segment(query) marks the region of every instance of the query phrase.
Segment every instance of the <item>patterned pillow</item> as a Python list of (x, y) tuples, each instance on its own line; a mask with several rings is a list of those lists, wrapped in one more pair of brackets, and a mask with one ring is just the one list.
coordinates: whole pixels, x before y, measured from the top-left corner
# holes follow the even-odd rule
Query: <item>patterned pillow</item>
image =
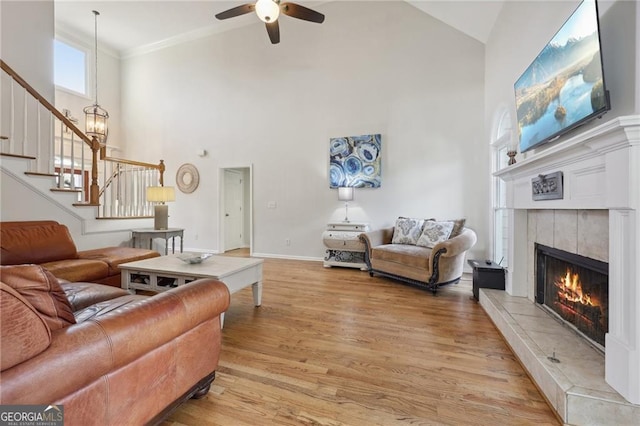
[(433, 248), (438, 243), (448, 240), (454, 227), (455, 223), (452, 221), (445, 221), (439, 222), (430, 220), (425, 222), (423, 231), (417, 242), (417, 245), (429, 248)]
[(392, 239), (392, 244), (404, 244), (415, 245), (420, 237), (425, 221), (424, 219), (399, 217), (396, 221), (394, 229), (394, 233)]
[(453, 238), (459, 235), (462, 231), (465, 225), (466, 219), (464, 218), (459, 218), (461, 219), (449, 220), (453, 222), (454, 222), (454, 226), (450, 236), (449, 238)]

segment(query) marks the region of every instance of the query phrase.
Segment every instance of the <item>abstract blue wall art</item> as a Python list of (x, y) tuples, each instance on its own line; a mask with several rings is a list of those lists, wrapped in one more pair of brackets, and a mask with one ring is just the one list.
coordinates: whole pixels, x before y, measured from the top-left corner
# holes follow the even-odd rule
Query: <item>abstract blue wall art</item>
[(381, 134), (376, 134), (335, 138), (330, 138), (330, 166), (329, 170), (330, 188), (345, 187), (364, 187), (377, 188), (381, 186)]

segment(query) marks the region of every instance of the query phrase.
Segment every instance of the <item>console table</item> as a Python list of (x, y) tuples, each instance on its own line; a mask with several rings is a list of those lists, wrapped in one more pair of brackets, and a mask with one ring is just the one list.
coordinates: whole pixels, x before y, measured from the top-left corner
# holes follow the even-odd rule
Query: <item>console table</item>
[(165, 255), (168, 255), (168, 241), (171, 237), (172, 243), (172, 253), (175, 253), (175, 238), (176, 236), (180, 237), (180, 253), (183, 253), (183, 235), (184, 229), (178, 228), (170, 228), (162, 230), (158, 230), (151, 228), (147, 228), (143, 229), (135, 229), (131, 230), (132, 234), (132, 246), (137, 248), (141, 241), (148, 239), (149, 241), (149, 249), (153, 250), (153, 240), (156, 238), (161, 238), (165, 240)]
[(323, 240), (324, 244), (327, 248), (325, 258), (323, 263), (325, 267), (338, 266), (356, 268), (367, 270), (364, 258), (365, 246), (359, 239), (360, 234), (369, 230), (368, 223), (345, 222), (327, 223), (327, 229), (323, 234)]

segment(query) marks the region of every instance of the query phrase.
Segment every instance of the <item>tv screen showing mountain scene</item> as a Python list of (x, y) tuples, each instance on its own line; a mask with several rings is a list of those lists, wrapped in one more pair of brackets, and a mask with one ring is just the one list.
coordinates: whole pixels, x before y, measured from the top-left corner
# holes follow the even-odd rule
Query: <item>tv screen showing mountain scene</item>
[(610, 108), (604, 83), (598, 26), (597, 6), (594, 0), (584, 0), (522, 75), (514, 85), (520, 145), (520, 152), (524, 152), (544, 143), (548, 142), (583, 123), (604, 113)]

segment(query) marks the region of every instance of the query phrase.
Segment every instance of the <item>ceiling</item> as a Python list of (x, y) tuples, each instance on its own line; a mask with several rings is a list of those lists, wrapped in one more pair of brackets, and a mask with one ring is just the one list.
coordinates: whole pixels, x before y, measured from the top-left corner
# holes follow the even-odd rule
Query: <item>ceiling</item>
[[(250, 14), (219, 22), (213, 15), (230, 8), (253, 0), (228, 1), (224, 0), (137, 0), (133, 1), (113, 0), (55, 0), (55, 9), (56, 29), (64, 33), (82, 35), (93, 38), (94, 30), (94, 18), (92, 10), (99, 10), (98, 30), (99, 42), (123, 57), (142, 49), (147, 49), (172, 39), (191, 37), (225, 31), (236, 27), (258, 23), (257, 17)], [(486, 42), (495, 21), (505, 0), (406, 0), (409, 4), (484, 43)], [(322, 10), (321, 5), (324, 1), (293, 0), (305, 6)]]

